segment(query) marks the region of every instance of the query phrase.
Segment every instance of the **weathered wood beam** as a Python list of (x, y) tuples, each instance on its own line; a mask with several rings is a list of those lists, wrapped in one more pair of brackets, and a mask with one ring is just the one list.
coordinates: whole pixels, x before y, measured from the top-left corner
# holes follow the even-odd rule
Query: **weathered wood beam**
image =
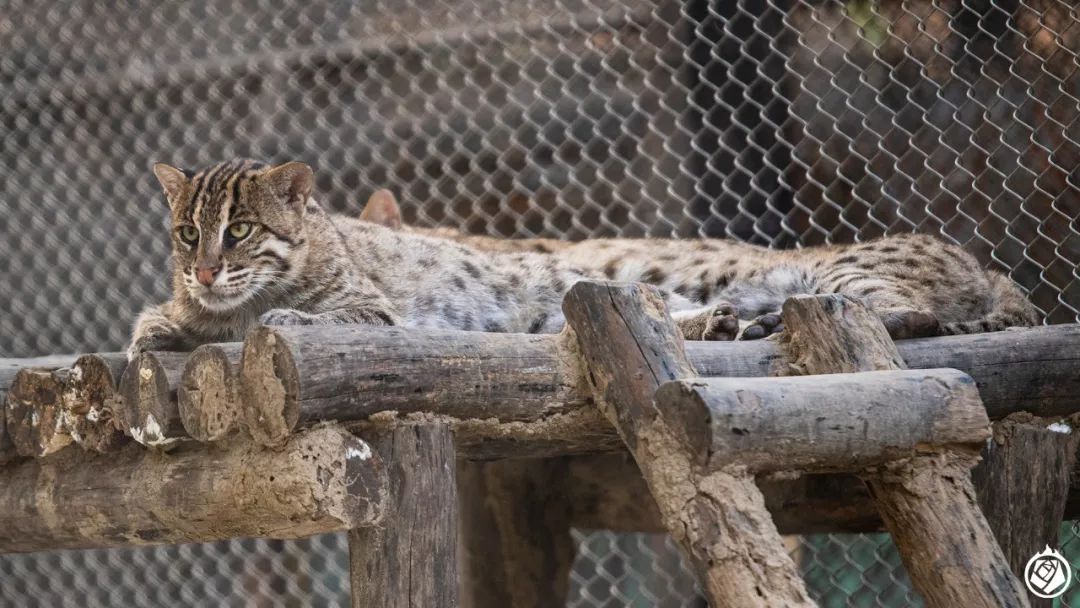
[(738, 464), (758, 473), (788, 470), (815, 472), (854, 471), (913, 456), (928, 445), (966, 444), (979, 447), (987, 438), (987, 418), (971, 378), (958, 370), (907, 370), (770, 378), (722, 378), (679, 380), (663, 384), (657, 392), (656, 406), (667, 425), (689, 449), (695, 465), (711, 471)]
[(570, 571), (576, 551), (571, 535), (570, 517), (573, 506), (568, 495), (568, 461), (564, 458), (547, 459), (513, 459), (481, 462), (459, 461), (458, 470), (462, 552), (462, 605), (472, 608), (535, 607), (562, 607), (566, 605)]
[(387, 484), (382, 464), (366, 443), (336, 427), (323, 427), (298, 434), (283, 451), (269, 451), (248, 441), (217, 445), (186, 445), (166, 454), (133, 444), (106, 455), (70, 449), (46, 459), (30, 460), (0, 469), (0, 553), (172, 543), (203, 542), (242, 537), (295, 538), (375, 524), (385, 511)]
[[(923, 453), (889, 463), (862, 475), (878, 510), (898, 548), (911, 580), (930, 606), (945, 608), (960, 605), (978, 607), (1029, 606), (1026, 591), (1010, 570), (1009, 565), (977, 503), (969, 472), (978, 460), (978, 450), (964, 444), (924, 446)], [(861, 303), (839, 295), (791, 297), (782, 307), (786, 330), (782, 343), (793, 369), (806, 374), (821, 374), (896, 369), (904, 368), (903, 360), (878, 317)]]
[(442, 332), (356, 326), (328, 327), (260, 327), (245, 339), (241, 375), (246, 420), (261, 420), (255, 439), (271, 445), (281, 443), (293, 429), (326, 420), (361, 420), (379, 412), (392, 411), (402, 414), (425, 412), (461, 419), (497, 419), (503, 421), (533, 421), (579, 408), (587, 403), (587, 394), (579, 387), (573, 360), (560, 352), (555, 337), (471, 332)]
[(239, 429), (241, 410), (238, 368), (242, 347), (238, 344), (211, 344), (198, 347), (186, 361), (177, 392), (178, 410), (182, 424), (188, 435), (199, 441), (207, 442), (219, 440)]
[(125, 353), (107, 354), (90, 354), (81, 356), (73, 363), (64, 379), (63, 398), (63, 426), (75, 443), (85, 449), (100, 452), (114, 451), (129, 441), (118, 418), (122, 410), (118, 388), (119, 381), (128, 362)]
[(8, 391), (6, 411), (7, 433), (19, 456), (39, 458), (58, 451), (73, 442), (64, 427), (62, 399), (64, 383), (63, 376), (48, 368), (24, 368), (17, 373)]
[(143, 352), (127, 366), (120, 380), (119, 389), (123, 411), (120, 419), (126, 433), (142, 445), (155, 447), (166, 447), (190, 438), (183, 426), (178, 407), (177, 391), (188, 354), (179, 352)]
[(574, 285), (562, 302), (568, 326), (573, 331), (599, 408), (619, 432), (640, 468), (665, 525), (692, 564), (712, 605), (813, 606), (797, 569), (785, 550), (752, 475), (743, 468), (732, 467), (700, 475), (679, 439), (672, 435), (654, 408), (654, 394), (662, 383), (698, 375), (682, 348), (683, 341), (657, 290), (636, 285), (585, 282)]
[[(612, 429), (590, 408), (591, 398), (570, 348), (564, 346), (562, 337), (444, 331), (415, 332), (400, 328), (358, 327), (280, 327), (259, 329), (247, 339), (241, 382), (250, 413), (245, 417), (261, 422), (262, 442), (277, 444), (292, 431), (328, 419), (357, 422), (387, 411), (403, 415), (426, 412), (460, 421), (495, 420), (518, 424), (519, 435), (506, 425), (496, 429), (490, 424), (455, 424), (459, 445), (469, 456), (498, 457), (504, 454), (537, 455), (610, 450), (620, 445)], [(984, 334), (901, 341), (896, 345), (909, 368), (957, 368), (973, 377), (992, 418), (1026, 408), (1036, 413), (1080, 412), (1080, 326), (1055, 326)], [(790, 373), (791, 362), (775, 341), (750, 342), (686, 342), (687, 356), (702, 376), (753, 377)], [(531, 424), (546, 421), (547, 436)], [(573, 424), (557, 424), (560, 419), (581, 418)]]
[(386, 516), (379, 525), (351, 530), (349, 538), (352, 604), (355, 608), (383, 607), (388, 608), (457, 607), (458, 587), (457, 505), (455, 453), (451, 431), (445, 424), (398, 426), (382, 436), (372, 438), (372, 445), (385, 463), (389, 480)]
[[(1070, 426), (1058, 422), (1048, 426), (1048, 422), (1020, 414), (994, 424), (993, 440), (983, 450), (983, 460), (973, 470), (972, 479), (984, 513), (1015, 574), (1022, 578), (1028, 560), (1047, 546), (1056, 547), (1060, 541), (1060, 525), (1064, 517), (1070, 489), (1070, 477), (1076, 465), (1076, 452), (1080, 442), (1080, 436)], [(1054, 601), (1034, 598), (1031, 605), (1051, 606)]]

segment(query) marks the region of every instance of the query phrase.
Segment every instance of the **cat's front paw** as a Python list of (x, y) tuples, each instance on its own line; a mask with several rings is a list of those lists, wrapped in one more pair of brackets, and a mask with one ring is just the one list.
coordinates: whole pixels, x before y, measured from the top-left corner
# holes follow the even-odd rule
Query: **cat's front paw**
[(150, 334), (135, 339), (129, 346), (126, 353), (129, 362), (134, 361), (142, 352), (159, 351), (182, 351), (184, 345), (182, 341), (177, 339), (173, 336), (162, 334)]
[(260, 323), (264, 325), (293, 326), (311, 325), (316, 324), (316, 317), (308, 313), (293, 309), (273, 309), (261, 315), (259, 319)]
[(751, 321), (738, 335), (737, 340), (756, 340), (766, 338), (772, 335), (781, 333), (784, 329), (783, 321), (779, 313), (770, 313), (761, 315)]

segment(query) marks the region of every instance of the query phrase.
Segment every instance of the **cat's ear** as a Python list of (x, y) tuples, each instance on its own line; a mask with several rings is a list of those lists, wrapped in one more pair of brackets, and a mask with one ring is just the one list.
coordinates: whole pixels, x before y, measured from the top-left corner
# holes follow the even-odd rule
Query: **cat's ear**
[(153, 171), (163, 189), (170, 204), (175, 201), (188, 183), (188, 178), (186, 173), (182, 170), (163, 163), (156, 163), (153, 167)]
[(389, 190), (381, 189), (371, 195), (360, 215), (360, 219), (395, 230), (401, 229), (402, 220), (399, 206), (394, 196)]
[(300, 162), (289, 162), (269, 169), (262, 175), (261, 180), (283, 202), (302, 211), (312, 192), (314, 179), (313, 172), (309, 166)]

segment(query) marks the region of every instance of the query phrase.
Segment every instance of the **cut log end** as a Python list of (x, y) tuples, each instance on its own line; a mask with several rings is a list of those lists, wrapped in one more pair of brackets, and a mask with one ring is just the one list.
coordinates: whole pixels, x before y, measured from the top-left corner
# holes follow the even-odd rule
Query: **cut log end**
[(299, 420), (298, 402), (300, 381), (295, 361), (286, 341), (278, 332), (268, 327), (259, 327), (248, 335), (244, 343), (241, 367), (241, 400), (244, 425), (253, 439), (260, 444), (273, 447), (283, 445), (296, 427)]
[(117, 418), (122, 410), (116, 381), (122, 373), (123, 366), (97, 355), (91, 354), (79, 357), (72, 366), (63, 391), (63, 422), (74, 442), (86, 449), (101, 452), (111, 452), (128, 442), (128, 436), (124, 434), (121, 423)]
[(128, 365), (121, 378), (119, 391), (122, 399), (123, 414), (120, 418), (125, 431), (139, 443), (151, 447), (168, 447), (187, 437), (180, 420), (175, 391), (177, 378), (170, 378), (167, 371), (178, 367), (173, 360), (185, 356), (180, 353), (156, 353), (144, 352)]
[(194, 350), (185, 365), (181, 382), (178, 388), (178, 408), (183, 425), (190, 437), (203, 442), (218, 441), (237, 429), (240, 412), (237, 371), (233, 364), (237, 357), (230, 357), (222, 347), (215, 345), (204, 345)]
[(63, 382), (49, 369), (23, 369), (18, 372), (10, 388), (6, 413), (8, 434), (19, 456), (40, 457), (53, 453), (70, 444), (72, 440), (63, 427), (62, 402)]

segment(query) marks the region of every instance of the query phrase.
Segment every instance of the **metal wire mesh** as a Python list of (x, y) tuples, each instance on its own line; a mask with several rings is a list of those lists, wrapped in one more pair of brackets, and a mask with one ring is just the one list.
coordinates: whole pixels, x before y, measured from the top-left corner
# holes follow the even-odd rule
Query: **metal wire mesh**
[[(1051, 322), (1075, 322), (1080, 311), (1080, 12), (1064, 0), (400, 0), (358, 3), (320, 0), (285, 5), (267, 0), (181, 3), (1, 0), (0, 5), (0, 243), (0, 356), (120, 348), (137, 309), (168, 294), (166, 212), (148, 167), (155, 159), (193, 168), (230, 155), (303, 160), (316, 167), (321, 198), (335, 210), (354, 213), (374, 188), (390, 187), (402, 201), (407, 221), (503, 236), (727, 236), (780, 247), (847, 241), (914, 229), (951, 238), (1022, 285)], [(0, 558), (0, 602), (12, 605), (340, 605), (346, 592), (343, 539), (332, 535), (294, 544), (241, 541), (194, 547), (50, 554)], [(696, 591), (666, 539), (593, 532), (582, 536), (571, 601), (574, 606), (692, 605)], [(822, 605), (908, 605), (913, 599), (894, 554), (881, 537), (805, 538), (794, 552)]]

